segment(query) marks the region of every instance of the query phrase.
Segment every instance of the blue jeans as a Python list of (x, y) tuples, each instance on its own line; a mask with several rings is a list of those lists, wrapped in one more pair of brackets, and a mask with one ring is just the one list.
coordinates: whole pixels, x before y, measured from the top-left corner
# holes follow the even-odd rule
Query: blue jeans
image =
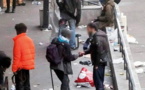
[(104, 4), (105, 2), (105, 0), (98, 0), (102, 3), (100, 4)]
[(94, 66), (93, 72), (93, 76), (94, 82), (96, 89), (97, 90), (104, 90), (104, 79), (105, 69), (105, 65), (100, 66), (102, 65), (98, 66), (98, 68), (97, 70)]
[(66, 28), (66, 22), (68, 21), (70, 29), (72, 32), (70, 40), (70, 45), (72, 48), (76, 47), (76, 41), (75, 37), (76, 33), (75, 34), (76, 28), (76, 20), (72, 19), (68, 20), (64, 20), (65, 23), (63, 24), (59, 24), (59, 31), (58, 35), (60, 35), (62, 30), (65, 28)]
[(71, 32), (72, 31), (70, 42), (70, 46), (72, 47), (76, 47), (76, 41), (75, 37), (76, 33), (76, 20), (72, 19), (68, 20), (68, 21), (70, 28)]

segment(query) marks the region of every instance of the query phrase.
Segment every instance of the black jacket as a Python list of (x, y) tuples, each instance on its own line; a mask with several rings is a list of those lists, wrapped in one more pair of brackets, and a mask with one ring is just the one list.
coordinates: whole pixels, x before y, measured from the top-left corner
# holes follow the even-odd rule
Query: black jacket
[(79, 24), (81, 17), (81, 0), (63, 0), (63, 2), (59, 2), (59, 0), (56, 0), (57, 3), (59, 7), (61, 16), (63, 19), (67, 19), (67, 20), (71, 18), (75, 19), (76, 20), (76, 24)]
[[(73, 61), (77, 59), (79, 55), (75, 55), (71, 53), (71, 49), (69, 44), (65, 43), (63, 43), (63, 47), (61, 48), (59, 48), (59, 52), (63, 55), (63, 59), (60, 64), (56, 65), (51, 64), (50, 67), (51, 69), (63, 71), (65, 74), (73, 74), (72, 66), (71, 65), (71, 61)], [(59, 43), (59, 42), (56, 37), (55, 39), (53, 39), (52, 43)]]
[(109, 49), (109, 46), (107, 41), (107, 37), (106, 33), (100, 30), (98, 32), (97, 30), (97, 34), (96, 32), (91, 38), (90, 40), (91, 46), (90, 44), (90, 49), (85, 52), (85, 54), (91, 54), (91, 59), (94, 66), (97, 66), (103, 64), (100, 62), (102, 53), (105, 53), (103, 52), (108, 53)]

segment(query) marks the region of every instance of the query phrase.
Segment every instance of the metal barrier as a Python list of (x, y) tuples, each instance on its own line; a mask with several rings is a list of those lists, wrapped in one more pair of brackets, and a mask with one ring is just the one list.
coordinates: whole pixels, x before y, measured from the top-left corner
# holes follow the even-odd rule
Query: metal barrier
[[(121, 27), (120, 22), (117, 16), (117, 14), (116, 12), (115, 15), (115, 27), (118, 31), (118, 43), (120, 46), (120, 51), (124, 60), (124, 70), (126, 70), (126, 78), (129, 82), (129, 87), (128, 85), (129, 90), (141, 90), (141, 88), (139, 80), (136, 71), (135, 73), (135, 68), (133, 64), (133, 57), (132, 57), (129, 45), (127, 41), (127, 39), (126, 35), (127, 35), (126, 33), (122, 31)], [(117, 13), (117, 9), (116, 11)]]

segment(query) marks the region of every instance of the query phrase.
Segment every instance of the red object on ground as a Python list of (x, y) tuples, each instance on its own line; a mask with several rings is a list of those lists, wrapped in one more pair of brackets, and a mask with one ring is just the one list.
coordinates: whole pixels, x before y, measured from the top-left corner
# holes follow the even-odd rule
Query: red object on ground
[(93, 87), (94, 87), (93, 74), (90, 70), (89, 72), (88, 69), (84, 67), (83, 67), (80, 72), (79, 76), (78, 76), (77, 80), (74, 81), (77, 83), (88, 83)]

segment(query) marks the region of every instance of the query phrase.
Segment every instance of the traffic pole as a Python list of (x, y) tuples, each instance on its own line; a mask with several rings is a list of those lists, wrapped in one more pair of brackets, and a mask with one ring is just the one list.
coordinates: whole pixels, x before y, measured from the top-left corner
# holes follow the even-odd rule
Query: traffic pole
[(45, 29), (43, 30), (48, 29), (49, 23), (49, 0), (44, 0), (43, 3), (43, 23), (42, 28)]

